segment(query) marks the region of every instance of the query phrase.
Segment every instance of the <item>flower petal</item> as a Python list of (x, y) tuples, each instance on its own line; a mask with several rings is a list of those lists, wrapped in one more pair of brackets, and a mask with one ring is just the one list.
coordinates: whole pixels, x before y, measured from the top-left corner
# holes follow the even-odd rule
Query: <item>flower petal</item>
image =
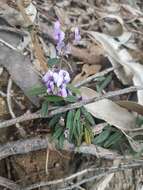
[(66, 96), (67, 98), (68, 93), (67, 95), (67, 91), (66, 88), (61, 88), (59, 92), (60, 92), (61, 96), (65, 98)]
[(77, 43), (81, 40), (80, 32), (78, 27), (76, 27), (74, 31), (74, 38), (75, 36), (74, 42)]
[(57, 72), (54, 72), (53, 75), (54, 82), (57, 83), (59, 76)]
[(63, 76), (63, 82), (67, 84), (68, 83), (70, 82), (70, 76), (68, 72), (64, 70), (60, 70), (59, 74), (62, 78)]
[(42, 80), (44, 83), (48, 82), (52, 77), (53, 74), (52, 71), (48, 71), (43, 77)]
[(57, 84), (57, 87), (60, 87), (62, 85), (63, 81), (63, 77), (61, 75), (60, 77), (59, 75), (58, 80), (56, 84)]

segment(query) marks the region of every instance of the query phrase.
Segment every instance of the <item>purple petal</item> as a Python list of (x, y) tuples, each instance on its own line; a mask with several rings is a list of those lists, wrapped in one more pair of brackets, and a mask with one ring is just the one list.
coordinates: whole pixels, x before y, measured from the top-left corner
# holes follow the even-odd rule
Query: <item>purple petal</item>
[(59, 76), (57, 72), (54, 72), (53, 75), (54, 82), (57, 83)]
[(60, 23), (59, 21), (56, 21), (54, 25), (54, 38), (57, 42), (58, 43), (62, 42), (63, 41), (65, 37), (65, 33), (61, 30)]
[(57, 44), (56, 48), (57, 50), (59, 55), (61, 55), (65, 47), (65, 43), (63, 41), (58, 43)]
[(80, 32), (78, 27), (76, 27), (74, 33), (75, 37), (74, 42), (77, 43), (81, 40)]
[(57, 84), (57, 87), (60, 87), (62, 85), (63, 81), (63, 76), (60, 76), (59, 74), (58, 80), (56, 84)]
[(59, 41), (59, 43), (63, 41), (65, 37), (65, 33), (62, 31), (60, 31), (59, 36), (58, 43)]
[(53, 75), (52, 71), (48, 71), (43, 77), (42, 80), (45, 84), (46, 83), (50, 80), (52, 79), (52, 75)]
[(61, 96), (65, 98), (66, 96), (67, 98), (68, 93), (67, 95), (67, 91), (66, 88), (61, 88), (59, 92)]
[(54, 83), (52, 82), (49, 83), (49, 89), (50, 87), (52, 92), (54, 89)]
[(60, 26), (61, 26), (60, 22), (57, 20), (54, 24), (54, 30), (56, 31), (60, 30)]
[(57, 20), (54, 24), (54, 38), (57, 42), (59, 37), (58, 36), (61, 30), (60, 29), (60, 22), (58, 21)]
[(62, 78), (63, 77), (64, 80), (62, 81), (65, 83), (69, 83), (70, 81), (70, 76), (68, 72), (64, 70), (60, 70), (59, 74)]

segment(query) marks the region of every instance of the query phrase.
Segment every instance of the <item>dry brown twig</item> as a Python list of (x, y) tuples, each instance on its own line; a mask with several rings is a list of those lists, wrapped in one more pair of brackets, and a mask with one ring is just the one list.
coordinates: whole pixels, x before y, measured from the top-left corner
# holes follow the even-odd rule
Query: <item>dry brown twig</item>
[[(48, 137), (40, 138), (41, 137), (36, 137), (34, 138), (27, 139), (23, 140), (20, 140), (8, 143), (5, 144), (0, 146), (0, 160), (5, 158), (9, 156), (20, 154), (25, 154), (30, 152), (48, 148), (52, 149), (50, 150), (54, 149), (55, 145), (50, 143), (48, 139)], [(78, 152), (86, 154), (90, 154), (97, 157), (102, 157), (111, 160), (115, 159), (117, 157), (121, 157), (116, 152), (105, 149), (94, 145), (88, 145), (84, 144), (77, 148), (72, 144), (65, 142), (65, 143), (62, 149), (65, 150), (69, 151)]]
[[(11, 94), (12, 84), (12, 80), (13, 79), (9, 78), (7, 89), (7, 103), (10, 115), (13, 117), (11, 118), (16, 118), (16, 117), (12, 109), (11, 100)], [(19, 123), (17, 123), (15, 124), (21, 136), (24, 137), (26, 133), (22, 126), (21, 127)]]
[[(143, 90), (143, 87), (141, 86), (132, 86), (130, 87), (115, 91), (111, 91), (103, 95), (98, 97), (94, 97), (89, 99), (80, 101), (72, 104), (70, 104), (66, 106), (61, 107), (54, 110), (50, 111), (46, 117), (47, 118), (49, 118), (57, 114), (63, 113), (68, 111), (74, 109), (78, 108), (90, 103), (101, 100), (105, 98), (111, 98), (115, 96), (121, 95), (132, 92), (136, 92), (138, 90)], [(8, 120), (0, 123), (0, 128), (8, 127), (14, 125), (14, 124), (30, 120), (35, 119), (42, 118), (41, 114), (39, 113), (28, 113), (14, 119)]]
[(109, 174), (114, 173), (120, 172), (125, 170), (130, 169), (141, 167), (143, 167), (143, 163), (139, 162), (140, 163), (136, 162), (138, 163), (134, 163), (124, 164), (116, 167), (98, 168), (94, 167), (94, 166), (90, 168), (85, 169), (81, 171), (71, 175), (71, 176), (61, 179), (52, 181), (42, 182), (35, 184), (32, 185), (28, 187), (21, 189), (24, 190), (31, 190), (37, 188), (44, 187), (42, 186), (56, 185), (60, 183), (67, 183), (71, 180), (72, 180), (77, 177), (80, 176), (87, 174), (94, 171), (95, 172), (99, 172), (94, 175), (94, 176), (86, 178), (85, 179), (78, 182), (74, 184), (59, 190), (70, 190), (80, 186), (81, 185), (85, 183), (90, 182), (100, 177), (103, 177)]
[(131, 163), (123, 164), (119, 166), (112, 167), (98, 168), (93, 165), (92, 167), (84, 169), (84, 170), (78, 172), (71, 175), (67, 177), (56, 180), (50, 181), (41, 182), (33, 184), (27, 187), (23, 188), (15, 183), (15, 182), (3, 177), (0, 177), (0, 185), (9, 189), (16, 190), (31, 190), (37, 188), (43, 187), (46, 186), (57, 185), (61, 183), (67, 183), (71, 184), (71, 180), (72, 180), (79, 176), (83, 176), (88, 174), (91, 172), (95, 172), (95, 175), (91, 177), (85, 178), (85, 179), (78, 182), (74, 184), (59, 190), (70, 190), (76, 188), (74, 187), (79, 187), (83, 184), (94, 180), (100, 177), (103, 177), (109, 174), (114, 173), (115, 173), (123, 171), (130, 169), (136, 168), (143, 167), (143, 162), (133, 162), (135, 163)]
[(20, 186), (15, 183), (15, 182), (6, 178), (0, 176), (0, 186), (5, 187), (7, 189), (16, 190), (20, 190)]

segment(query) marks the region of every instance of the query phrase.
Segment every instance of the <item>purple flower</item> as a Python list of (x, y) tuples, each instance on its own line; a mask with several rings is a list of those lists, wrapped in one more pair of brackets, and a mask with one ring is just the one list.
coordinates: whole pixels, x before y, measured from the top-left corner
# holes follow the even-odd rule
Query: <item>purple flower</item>
[[(61, 29), (61, 25), (59, 21), (57, 20), (54, 24), (54, 38), (57, 44), (56, 48), (59, 55), (62, 55), (69, 56), (67, 55), (71, 53), (71, 48), (69, 44), (70, 43), (65, 43), (65, 34)], [(75, 44), (79, 43), (79, 42), (81, 39), (80, 32), (78, 27), (76, 27), (74, 31), (74, 39), (73, 43)]]
[(48, 81), (53, 79), (53, 75), (52, 71), (49, 70), (43, 77), (42, 79), (43, 83), (47, 83)]
[(68, 92), (66, 88), (65, 87), (61, 87), (59, 90), (58, 94), (63, 97), (64, 97), (64, 98), (68, 96)]
[(55, 39), (57, 43), (61, 43), (64, 39), (65, 37), (65, 33), (61, 30), (61, 26), (59, 21), (56, 21), (54, 25), (54, 39)]
[(68, 72), (64, 70), (60, 70), (59, 72), (59, 76), (63, 78), (63, 82), (67, 84), (68, 83), (70, 82), (70, 77)]
[(74, 42), (75, 44), (79, 43), (79, 42), (81, 39), (80, 32), (78, 27), (76, 27), (74, 31)]
[(67, 97), (70, 92), (68, 90), (66, 85), (70, 82), (70, 76), (68, 72), (64, 70), (58, 70), (60, 71), (54, 70), (49, 70), (43, 77), (43, 82), (47, 88), (47, 93), (49, 94), (58, 95), (63, 97)]

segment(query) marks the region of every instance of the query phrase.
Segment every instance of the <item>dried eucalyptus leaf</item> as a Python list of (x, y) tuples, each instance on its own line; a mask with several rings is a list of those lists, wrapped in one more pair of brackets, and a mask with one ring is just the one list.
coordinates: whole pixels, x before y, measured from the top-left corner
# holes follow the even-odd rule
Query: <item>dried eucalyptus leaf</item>
[[(101, 119), (114, 126), (118, 128), (119, 129), (124, 130), (134, 128), (135, 126), (136, 119), (134, 115), (127, 110), (121, 107), (112, 101), (107, 99), (104, 99), (99, 101), (85, 105), (85, 107), (89, 113), (90, 113), (95, 117)], [(82, 87), (80, 90), (83, 98), (89, 98), (94, 97), (98, 94), (93, 90), (91, 89), (86, 87)]]
[(126, 108), (127, 109), (130, 111), (136, 112), (141, 115), (143, 115), (143, 106), (135, 102), (131, 101), (122, 100), (120, 101), (115, 102), (122, 107)]
[(34, 105), (39, 106), (39, 100), (38, 98), (33, 96), (34, 97), (29, 96), (28, 93), (29, 89), (36, 85), (41, 85), (38, 74), (35, 72), (33, 68), (29, 58), (20, 53), (10, 49), (11, 48), (5, 47), (7, 46), (0, 45), (0, 65), (1, 65), (7, 69), (11, 76), (14, 82), (22, 89), (24, 93), (30, 100)]

